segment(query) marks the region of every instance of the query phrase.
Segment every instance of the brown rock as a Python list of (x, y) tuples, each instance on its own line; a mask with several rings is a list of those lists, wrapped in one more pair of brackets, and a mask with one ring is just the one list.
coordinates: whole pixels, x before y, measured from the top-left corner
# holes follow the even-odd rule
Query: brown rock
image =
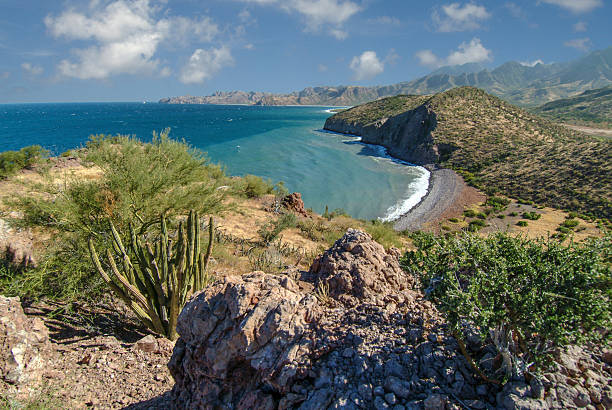
[(339, 300), (353, 304), (364, 300), (373, 301), (391, 294), (398, 296), (398, 291), (403, 291), (411, 288), (413, 284), (413, 278), (409, 276), (400, 268), (398, 258), (399, 252), (393, 248), (387, 253), (381, 245), (374, 241), (370, 235), (361, 231), (353, 229), (348, 229), (347, 233), (335, 243), (333, 247), (317, 258), (313, 263), (310, 269), (314, 282), (322, 282), (328, 285), (330, 294)]
[(296, 192), (297, 193), (292, 193), (284, 197), (281, 202), (281, 205), (288, 210), (305, 217), (309, 216), (305, 209), (301, 194)]
[(141, 351), (149, 353), (157, 353), (159, 350), (159, 345), (157, 339), (152, 335), (147, 335), (135, 343), (134, 348)]
[(48, 330), (42, 321), (38, 318), (31, 319), (26, 317), (24, 313), (18, 297), (9, 298), (0, 295), (0, 377), (8, 383), (19, 385), (29, 381), (41, 379), (46, 360), (45, 355), (49, 348)]

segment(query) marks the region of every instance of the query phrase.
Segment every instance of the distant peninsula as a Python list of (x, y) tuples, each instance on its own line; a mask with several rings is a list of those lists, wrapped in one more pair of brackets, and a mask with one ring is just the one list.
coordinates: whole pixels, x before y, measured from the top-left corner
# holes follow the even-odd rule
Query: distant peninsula
[(423, 95), (439, 93), (459, 86), (471, 86), (483, 89), (511, 103), (522, 106), (536, 106), (561, 98), (571, 97), (591, 89), (605, 87), (612, 84), (612, 46), (604, 50), (595, 51), (579, 59), (564, 63), (527, 65), (517, 62), (508, 62), (492, 70), (485, 69), (473, 64), (441, 68), (426, 76), (407, 82), (402, 82), (390, 85), (364, 87), (360, 86), (329, 86), (311, 87), (285, 94), (277, 94), (265, 92), (243, 91), (216, 92), (207, 96), (183, 96), (164, 98), (158, 102), (172, 104), (234, 104), (257, 105), (303, 105), (352, 106), (386, 97), (404, 94), (412, 94)]

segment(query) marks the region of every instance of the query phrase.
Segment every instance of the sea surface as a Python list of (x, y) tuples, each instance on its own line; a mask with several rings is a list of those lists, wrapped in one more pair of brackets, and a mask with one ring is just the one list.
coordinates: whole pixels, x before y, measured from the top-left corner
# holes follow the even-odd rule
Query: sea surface
[(391, 220), (408, 211), (426, 192), (429, 174), (425, 169), (392, 160), (382, 147), (363, 144), (358, 138), (321, 131), (326, 118), (332, 114), (323, 107), (280, 107), (193, 105), (173, 105), (150, 103), (61, 103), (57, 104), (0, 104), (0, 151), (13, 150), (32, 144), (39, 144), (56, 154), (82, 146), (91, 134), (134, 135), (144, 140), (150, 140), (153, 131), (160, 131), (167, 127), (171, 128), (170, 137), (181, 139), (207, 152), (212, 162), (223, 164), (230, 175), (253, 174), (276, 181), (283, 180), (290, 191), (301, 192), (306, 206), (321, 214), (326, 205), (332, 210), (342, 208), (354, 217), (366, 219), (378, 218)]

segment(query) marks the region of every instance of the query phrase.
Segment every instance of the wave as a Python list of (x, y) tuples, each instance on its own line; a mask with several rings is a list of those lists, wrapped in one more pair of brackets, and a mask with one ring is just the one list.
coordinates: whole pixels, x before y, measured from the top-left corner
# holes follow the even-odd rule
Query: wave
[(344, 143), (360, 144), (366, 146), (373, 151), (372, 157), (376, 157), (391, 161), (398, 164), (409, 166), (420, 171), (421, 175), (408, 184), (406, 192), (407, 197), (403, 198), (398, 202), (387, 209), (384, 216), (377, 218), (384, 222), (390, 222), (398, 219), (407, 213), (423, 199), (428, 194), (429, 182), (431, 174), (426, 168), (396, 158), (390, 155), (385, 147), (380, 145), (363, 143), (361, 136), (349, 134), (342, 134), (327, 130), (319, 130), (317, 131), (344, 136), (353, 138), (349, 140), (343, 140)]

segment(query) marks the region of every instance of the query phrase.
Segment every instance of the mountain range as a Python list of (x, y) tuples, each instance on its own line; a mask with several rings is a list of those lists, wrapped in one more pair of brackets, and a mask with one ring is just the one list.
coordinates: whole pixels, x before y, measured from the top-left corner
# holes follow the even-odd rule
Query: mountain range
[(237, 91), (222, 92), (218, 91), (208, 96), (186, 96), (163, 98), (159, 103), (184, 104), (237, 104), (260, 105), (306, 105), (349, 106), (356, 105), (384, 97), (402, 94), (433, 94), (461, 86), (471, 86), (483, 89), (512, 103), (523, 106), (534, 106), (558, 99), (570, 97), (591, 89), (612, 85), (612, 46), (606, 49), (595, 51), (579, 59), (564, 63), (538, 64), (531, 66), (516, 62), (507, 62), (492, 70), (484, 69), (476, 64), (468, 64), (461, 66), (443, 67), (426, 76), (407, 82), (402, 82), (390, 85), (365, 87), (357, 86), (330, 86), (310, 87), (287, 94)]

